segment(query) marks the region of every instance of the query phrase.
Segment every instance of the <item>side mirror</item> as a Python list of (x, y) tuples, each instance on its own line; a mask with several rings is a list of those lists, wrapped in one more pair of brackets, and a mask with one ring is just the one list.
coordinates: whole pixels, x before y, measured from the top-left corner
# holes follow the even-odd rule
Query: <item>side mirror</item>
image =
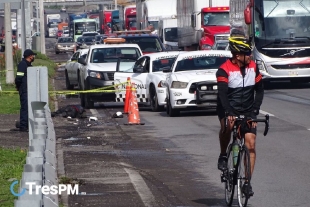
[(72, 56), (71, 61), (77, 61), (77, 58), (73, 57)]
[(194, 12), (192, 15), (191, 13), (191, 25), (194, 29), (196, 26), (196, 16)]
[(251, 12), (250, 5), (248, 5), (244, 11), (244, 20), (247, 25), (251, 24)]
[(86, 63), (85, 59), (81, 57), (81, 58), (78, 59), (78, 63), (83, 64), (81, 65), (86, 65)]
[(144, 71), (145, 70), (141, 67), (134, 67), (133, 70), (134, 73), (143, 73)]

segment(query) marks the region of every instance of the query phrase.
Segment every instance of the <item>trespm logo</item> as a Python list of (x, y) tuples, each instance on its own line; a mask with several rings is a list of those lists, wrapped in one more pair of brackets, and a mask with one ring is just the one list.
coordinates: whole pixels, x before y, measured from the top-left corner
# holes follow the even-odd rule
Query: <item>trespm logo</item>
[[(36, 185), (36, 183), (34, 182), (26, 182), (25, 185), (27, 185), (29, 190), (29, 194), (32, 195), (33, 193), (37, 195), (41, 193), (45, 195), (50, 195), (48, 194), (55, 195), (61, 195), (62, 192), (67, 192), (67, 195), (75, 195), (79, 194), (79, 185), (67, 185), (63, 184), (55, 185), (47, 186), (49, 185), (40, 186), (42, 185)], [(15, 196), (21, 196), (25, 194), (26, 192), (26, 188), (23, 188), (20, 193), (18, 193), (14, 192), (14, 186), (18, 184), (18, 181), (14, 181), (11, 185), (10, 187), (11, 193)]]

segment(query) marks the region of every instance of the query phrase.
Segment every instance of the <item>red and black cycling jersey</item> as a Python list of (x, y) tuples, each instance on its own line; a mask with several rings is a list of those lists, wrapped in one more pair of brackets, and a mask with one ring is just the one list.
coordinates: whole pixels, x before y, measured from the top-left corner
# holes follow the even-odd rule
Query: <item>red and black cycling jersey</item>
[(224, 108), (224, 110), (230, 114), (243, 113), (247, 113), (255, 111), (259, 111), (260, 107), (262, 103), (264, 93), (262, 77), (254, 61), (252, 61), (245, 67), (241, 68), (236, 64), (234, 64), (230, 58), (226, 62), (221, 65), (216, 74), (218, 86), (218, 108)]

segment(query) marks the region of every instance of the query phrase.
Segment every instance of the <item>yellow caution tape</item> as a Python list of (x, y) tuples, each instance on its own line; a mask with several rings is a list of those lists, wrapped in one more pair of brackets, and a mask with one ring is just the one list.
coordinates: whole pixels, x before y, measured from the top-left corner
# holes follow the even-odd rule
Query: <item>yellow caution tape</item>
[[(89, 93), (106, 93), (117, 92), (126, 91), (126, 89), (117, 89), (119, 85), (127, 84), (130, 81), (126, 81), (126, 82), (121, 83), (109, 86), (107, 86), (99, 88), (89, 90), (73, 91), (72, 90), (68, 91), (65, 90), (61, 91), (49, 91), (49, 94), (68, 95), (80, 94)], [(18, 91), (0, 91), (0, 95), (3, 94), (17, 94), (20, 92)], [(113, 90), (109, 89), (111, 88), (116, 88)]]

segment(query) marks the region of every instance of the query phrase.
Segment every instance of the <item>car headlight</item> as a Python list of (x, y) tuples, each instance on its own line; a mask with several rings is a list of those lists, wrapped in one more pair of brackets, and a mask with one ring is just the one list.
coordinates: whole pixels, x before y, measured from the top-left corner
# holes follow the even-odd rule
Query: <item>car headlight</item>
[(57, 47), (61, 47), (60, 43), (59, 45), (58, 43)]
[(201, 49), (204, 50), (210, 50), (213, 48), (211, 46), (207, 44), (203, 44), (202, 46), (201, 44)]
[(188, 84), (187, 82), (173, 81), (171, 87), (172, 88), (186, 88)]
[(91, 77), (101, 79), (102, 78), (102, 74), (99, 72), (90, 72), (89, 75)]
[(266, 68), (264, 62), (261, 60), (256, 60), (256, 62), (257, 66), (260, 71), (266, 71)]
[(165, 83), (164, 85), (165, 81), (163, 80), (162, 80), (158, 83), (158, 87), (162, 88), (165, 87)]

